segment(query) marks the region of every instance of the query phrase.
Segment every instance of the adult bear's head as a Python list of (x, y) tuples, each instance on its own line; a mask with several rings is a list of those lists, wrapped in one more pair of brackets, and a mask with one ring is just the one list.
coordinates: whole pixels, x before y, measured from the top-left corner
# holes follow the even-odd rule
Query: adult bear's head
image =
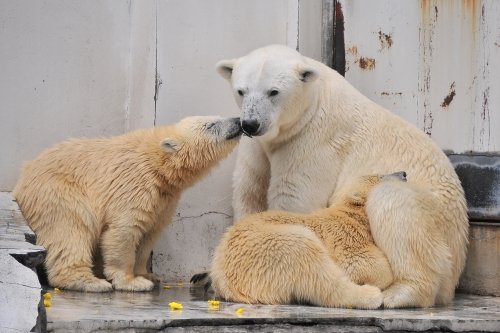
[(280, 131), (290, 128), (299, 121), (303, 113), (309, 106), (316, 90), (311, 87), (318, 76), (318, 72), (312, 65), (307, 63), (307, 59), (293, 49), (280, 45), (273, 45), (258, 49), (243, 57), (237, 59), (223, 60), (217, 63), (216, 68), (221, 75), (231, 82), (236, 101), (242, 111), (241, 124), (243, 131), (249, 136), (263, 136), (269, 139), (275, 138)]

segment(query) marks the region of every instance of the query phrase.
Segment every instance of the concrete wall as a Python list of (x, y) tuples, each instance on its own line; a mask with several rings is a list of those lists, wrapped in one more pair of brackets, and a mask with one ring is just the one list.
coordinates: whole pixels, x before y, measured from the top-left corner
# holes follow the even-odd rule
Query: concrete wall
[[(156, 115), (157, 124), (172, 122), (187, 114), (221, 114), (229, 116), (239, 116), (239, 111), (234, 101), (228, 82), (215, 73), (214, 64), (219, 60), (241, 56), (258, 47), (274, 43), (285, 44), (295, 48), (299, 47), (305, 53), (320, 58), (321, 27), (320, 20), (303, 20), (309, 17), (321, 17), (321, 2), (311, 2), (309, 6), (302, 1), (236, 1), (230, 0), (217, 2), (217, 6), (211, 1), (190, 0), (179, 2), (159, 2), (157, 10), (158, 15), (157, 36), (159, 85)], [(153, 253), (153, 270), (170, 279), (185, 279), (197, 272), (209, 268), (213, 251), (226, 227), (232, 224), (231, 191), (231, 177), (234, 160), (234, 154), (198, 185), (185, 192), (180, 203), (172, 224), (168, 226)], [(183, 27), (181, 33), (173, 33), (178, 27)]]
[(485, 223), (471, 223), (470, 230), (467, 262), (459, 284), (459, 289), (468, 293), (483, 295), (489, 295), (500, 296), (500, 229), (497, 225)]
[[(97, 1), (60, 0), (18, 1), (0, 0), (0, 184), (0, 191), (12, 190), (23, 160), (33, 159), (40, 151), (68, 137), (114, 135), (136, 128), (165, 124), (192, 114), (218, 114), (235, 117), (238, 113), (227, 83), (215, 73), (214, 64), (220, 59), (240, 56), (257, 47), (272, 43), (287, 44), (318, 60), (322, 55), (322, 4), (330, 0), (209, 0), (205, 1), (185, 0), (110, 0)], [(500, 2), (484, 0), (472, 1), (422, 1), (418, 2), (341, 0), (345, 22), (346, 60), (346, 78), (366, 95), (425, 130), (442, 148), (457, 152), (500, 152), (500, 101), (500, 18)], [(220, 235), (231, 222), (231, 171), (235, 160), (232, 155), (204, 181), (186, 192), (181, 201), (174, 220), (156, 246), (153, 259), (154, 270), (170, 280), (187, 278), (194, 272), (207, 268)]]
[[(217, 75), (213, 66), (219, 60), (243, 55), (255, 48), (273, 43), (286, 44), (316, 59), (321, 58), (321, 1), (285, 0), (219, 0), (201, 1), (191, 0), (173, 1), (151, 0), (129, 1), (116, 0), (92, 1), (62, 0), (18, 1), (0, 0), (0, 112), (0, 191), (8, 191), (13, 188), (23, 161), (35, 158), (40, 151), (68, 137), (115, 135), (135, 128), (166, 124), (192, 114), (238, 116), (238, 111), (227, 82)], [(232, 155), (204, 181), (186, 192), (179, 205), (174, 221), (165, 232), (154, 251), (154, 271), (171, 280), (188, 278), (191, 274), (208, 267), (213, 250), (224, 229), (232, 222), (231, 197), (231, 176), (234, 159)]]
[(16, 180), (22, 161), (33, 158), (43, 149), (68, 137), (110, 135), (121, 133), (125, 130), (125, 114), (129, 80), (130, 28), (129, 2), (119, 0), (94, 2), (54, 0), (27, 1), (23, 0), (16, 1), (0, 0), (0, 175), (0, 190), (11, 190)]

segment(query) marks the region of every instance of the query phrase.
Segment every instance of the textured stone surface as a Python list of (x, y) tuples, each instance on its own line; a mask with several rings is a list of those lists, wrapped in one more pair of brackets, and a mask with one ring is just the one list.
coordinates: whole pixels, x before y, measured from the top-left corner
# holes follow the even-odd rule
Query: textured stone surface
[[(341, 332), (424, 331), (487, 332), (500, 332), (500, 298), (468, 295), (458, 295), (454, 303), (450, 307), (419, 309), (366, 311), (349, 309), (334, 309), (306, 306), (273, 306), (240, 304), (221, 302), (219, 310), (210, 310), (206, 301), (210, 296), (200, 288), (194, 288), (187, 285), (170, 284), (171, 288), (167, 290), (162, 289), (147, 293), (134, 293), (118, 292), (103, 294), (89, 294), (65, 291), (60, 293), (53, 293), (52, 307), (47, 309), (47, 332), (168, 332), (172, 331), (187, 332), (222, 332), (273, 331), (320, 332), (331, 331), (333, 327)], [(168, 303), (173, 301), (182, 302), (183, 310), (170, 310)], [(241, 306), (245, 311), (239, 316), (235, 311)]]
[(0, 253), (0, 332), (28, 332), (37, 324), (38, 310), (38, 306), (41, 295), (41, 286), (35, 273), (30, 269), (21, 264), (8, 254)]
[(461, 181), (465, 194), (467, 200), (469, 217), (471, 221), (495, 221), (500, 223), (500, 156), (488, 155), (476, 155), (450, 154), (449, 157)]
[(489, 295), (500, 296), (500, 226), (497, 222), (488, 224), (484, 223), (477, 224), (472, 222), (470, 226), (468, 254), (466, 265), (461, 277), (459, 288), (465, 292), (482, 295)]
[(38, 308), (41, 297), (41, 287), (36, 274), (34, 268), (44, 260), (45, 250), (26, 241), (26, 239), (34, 240), (34, 235), (27, 225), (17, 205), (9, 193), (0, 192), (0, 332), (27, 332), (36, 326), (39, 315)]

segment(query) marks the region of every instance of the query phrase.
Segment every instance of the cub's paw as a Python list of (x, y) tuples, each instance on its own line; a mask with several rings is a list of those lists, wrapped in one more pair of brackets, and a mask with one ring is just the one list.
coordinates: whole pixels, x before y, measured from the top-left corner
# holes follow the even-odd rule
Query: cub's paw
[(209, 272), (201, 272), (203, 273), (198, 273), (193, 275), (190, 280), (191, 283), (196, 284), (200, 284), (204, 283), (209, 276)]
[(111, 283), (103, 279), (99, 279), (95, 278), (95, 279), (89, 282), (86, 282), (83, 286), (83, 291), (90, 292), (107, 292), (112, 291), (113, 288)]
[(92, 276), (93, 277), (86, 277), (76, 280), (75, 280), (70, 283), (54, 283), (54, 286), (58, 286), (65, 289), (72, 290), (76, 290), (86, 292), (108, 292), (113, 290), (112, 284), (105, 280), (97, 278)]
[(376, 287), (368, 285), (360, 286), (360, 292), (359, 294), (361, 298), (358, 301), (354, 306), (361, 309), (377, 309), (381, 307), (383, 303), (383, 295), (380, 289)]
[(198, 285), (203, 285), (205, 292), (209, 292), (213, 291), (212, 285), (212, 281), (209, 272), (201, 272), (203, 273), (198, 273), (193, 275), (191, 278), (190, 282), (193, 284)]
[(123, 279), (113, 280), (113, 286), (115, 290), (130, 291), (151, 291), (154, 287), (154, 283), (151, 281), (141, 276), (138, 276), (133, 278), (127, 279)]
[(161, 282), (161, 277), (154, 273), (147, 273), (145, 274), (140, 274), (138, 275), (144, 277), (144, 278), (149, 280), (156, 284), (157, 284)]

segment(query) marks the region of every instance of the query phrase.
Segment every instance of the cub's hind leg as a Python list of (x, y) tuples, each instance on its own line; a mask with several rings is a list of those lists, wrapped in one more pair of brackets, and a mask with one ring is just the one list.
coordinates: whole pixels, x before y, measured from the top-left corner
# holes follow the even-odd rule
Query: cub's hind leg
[(111, 284), (105, 280), (97, 278), (92, 272), (93, 264), (93, 255), (98, 242), (97, 238), (98, 236), (92, 228), (92, 221), (85, 221), (82, 217), (77, 215), (73, 212), (60, 212), (56, 217), (65, 223), (58, 223), (56, 227), (48, 229), (44, 228), (36, 232), (39, 243), (47, 249), (47, 256), (45, 262), (47, 269), (49, 282), (52, 286), (67, 289), (91, 292), (106, 292), (112, 290)]

